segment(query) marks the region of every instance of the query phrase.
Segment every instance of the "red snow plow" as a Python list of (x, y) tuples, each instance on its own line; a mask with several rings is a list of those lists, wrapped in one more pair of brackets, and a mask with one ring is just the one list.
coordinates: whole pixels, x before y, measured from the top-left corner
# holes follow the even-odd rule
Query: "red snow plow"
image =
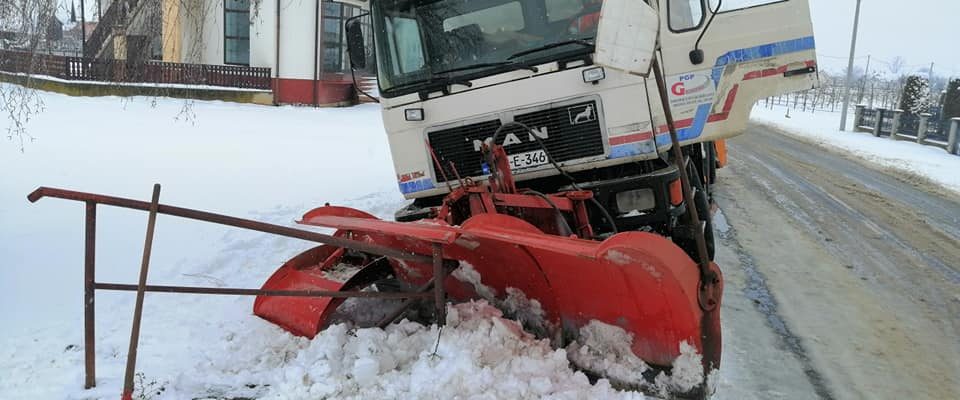
[[(701, 354), (705, 375), (719, 367), (721, 351), (719, 309), (723, 284), (720, 270), (713, 262), (697, 263), (685, 251), (662, 235), (645, 232), (622, 232), (600, 240), (587, 219), (587, 202), (592, 201), (593, 192), (577, 190), (548, 194), (519, 190), (514, 183), (503, 147), (493, 146), (486, 149), (493, 171), (487, 183), (466, 182), (448, 195), (435, 218), (407, 223), (380, 220), (363, 211), (328, 205), (306, 212), (299, 224), (337, 229), (331, 235), (160, 204), (158, 184), (151, 202), (41, 187), (27, 197), (32, 201), (52, 197), (84, 202), (87, 206), (87, 265), (85, 282), (87, 387), (95, 386), (93, 367), (93, 294), (95, 290), (137, 291), (138, 295), (126, 379), (132, 383), (144, 292), (153, 292), (256, 296), (253, 313), (295, 334), (312, 338), (331, 323), (349, 322), (359, 327), (386, 326), (402, 318), (443, 325), (446, 304), (483, 298), (523, 324), (525, 329), (561, 348), (576, 340), (580, 329), (595, 320), (624, 330), (633, 336), (631, 351), (657, 371), (668, 369), (681, 355), (681, 343), (686, 342)], [(155, 217), (159, 213), (221, 224), (323, 243), (285, 262), (260, 289), (216, 288), (148, 285), (146, 281)], [(97, 204), (150, 211), (150, 218), (139, 285), (95, 282), (93, 256)], [(681, 395), (707, 396), (705, 384)], [(128, 383), (123, 398), (131, 398), (133, 388)], [(651, 378), (638, 372), (638, 382)]]
[[(558, 342), (558, 347), (575, 337), (578, 329), (593, 320), (620, 327), (634, 335), (633, 353), (650, 364), (667, 368), (681, 354), (678, 344), (686, 340), (703, 354), (705, 367), (717, 368), (720, 356), (720, 324), (715, 309), (719, 306), (722, 281), (719, 268), (711, 262), (705, 273), (712, 278), (705, 282), (698, 266), (683, 250), (661, 235), (643, 232), (625, 232), (597, 241), (586, 218), (586, 204), (593, 194), (588, 191), (573, 191), (548, 195), (519, 191), (513, 183), (502, 147), (495, 147), (492, 154), (497, 171), (486, 185), (466, 183), (447, 196), (436, 218), (410, 223), (383, 221), (356, 209), (327, 206), (306, 213), (298, 223), (337, 229), (335, 236), (420, 255), (439, 254), (444, 262), (437, 264), (395, 259), (324, 245), (306, 251), (282, 265), (264, 285), (263, 290), (379, 290), (382, 286), (416, 292), (429, 291), (439, 279), (449, 300), (457, 302), (483, 298), (494, 304), (503, 304), (511, 293), (525, 297), (523, 303), (540, 305), (533, 310), (505, 310), (517, 316), (528, 330)], [(253, 312), (293, 333), (311, 338), (331, 322), (341, 322), (351, 311), (340, 312), (350, 300), (323, 298), (258, 296)], [(385, 307), (371, 319), (365, 314), (361, 325), (385, 326), (405, 315), (416, 319), (419, 298)]]

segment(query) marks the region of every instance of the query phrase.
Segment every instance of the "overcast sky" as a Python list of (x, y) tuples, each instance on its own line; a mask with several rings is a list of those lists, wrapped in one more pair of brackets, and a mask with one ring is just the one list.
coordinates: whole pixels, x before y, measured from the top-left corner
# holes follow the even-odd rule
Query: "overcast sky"
[[(874, 57), (871, 68), (886, 68), (885, 63), (897, 56), (904, 57), (909, 71), (929, 68), (930, 63), (934, 62), (934, 73), (938, 75), (960, 76), (960, 2), (953, 0), (912, 0), (906, 1), (884, 0), (862, 0), (861, 14), (857, 48), (857, 66), (864, 67), (868, 53)], [(810, 0), (811, 9), (820, 63), (824, 69), (836, 71), (845, 69), (849, 52), (856, 0)]]

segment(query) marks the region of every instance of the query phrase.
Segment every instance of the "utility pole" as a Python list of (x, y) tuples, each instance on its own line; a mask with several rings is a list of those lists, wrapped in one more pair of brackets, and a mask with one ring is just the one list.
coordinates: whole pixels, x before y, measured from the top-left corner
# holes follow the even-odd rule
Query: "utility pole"
[(853, 70), (855, 53), (861, 4), (861, 0), (857, 0), (853, 29), (848, 69), (845, 87), (844, 103), (841, 115), (840, 131), (845, 131), (846, 129), (847, 116), (850, 100), (850, 90), (853, 78)]
[(86, 55), (85, 51), (86, 33), (85, 7), (84, 0), (80, 0), (81, 6), (81, 12), (80, 10), (81, 18), (81, 39), (80, 37), (81, 45), (81, 57), (85, 57)]
[(869, 74), (871, 61), (871, 55), (868, 55), (867, 63), (860, 90), (858, 97), (857, 103), (860, 104), (862, 103), (865, 92), (866, 83), (869, 78)]

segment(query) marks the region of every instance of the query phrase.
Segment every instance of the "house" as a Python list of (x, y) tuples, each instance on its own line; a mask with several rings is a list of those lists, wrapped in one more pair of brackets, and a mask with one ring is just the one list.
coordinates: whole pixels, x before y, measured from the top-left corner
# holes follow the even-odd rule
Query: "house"
[(288, 104), (339, 105), (352, 103), (357, 97), (349, 67), (343, 26), (346, 20), (361, 13), (358, 7), (326, 0), (162, 0), (162, 60), (168, 62), (268, 67), (272, 70), (274, 102)]

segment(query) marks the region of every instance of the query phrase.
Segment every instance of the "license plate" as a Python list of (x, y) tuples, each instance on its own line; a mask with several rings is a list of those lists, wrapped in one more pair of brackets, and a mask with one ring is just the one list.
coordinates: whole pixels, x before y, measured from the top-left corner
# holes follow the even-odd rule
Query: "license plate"
[(509, 155), (508, 156), (509, 162), (512, 170), (516, 170), (528, 168), (546, 164), (548, 163), (548, 157), (543, 149), (533, 151)]

